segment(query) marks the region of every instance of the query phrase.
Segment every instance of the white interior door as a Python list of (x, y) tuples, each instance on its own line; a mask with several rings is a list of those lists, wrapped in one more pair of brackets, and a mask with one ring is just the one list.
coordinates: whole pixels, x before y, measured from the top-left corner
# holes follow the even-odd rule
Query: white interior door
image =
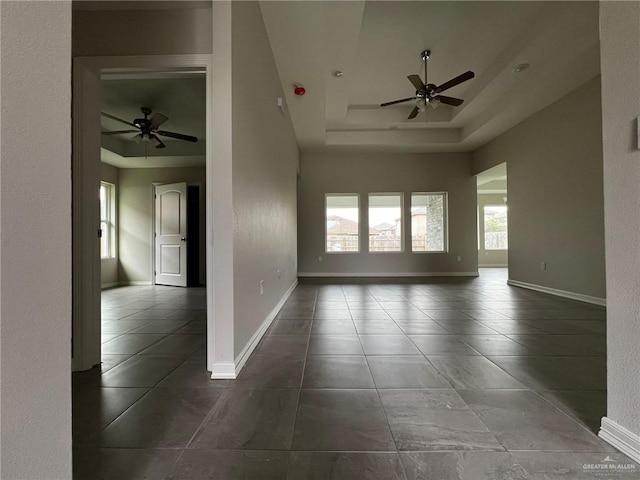
[(182, 183), (155, 186), (155, 283), (158, 284), (187, 287), (187, 184)]

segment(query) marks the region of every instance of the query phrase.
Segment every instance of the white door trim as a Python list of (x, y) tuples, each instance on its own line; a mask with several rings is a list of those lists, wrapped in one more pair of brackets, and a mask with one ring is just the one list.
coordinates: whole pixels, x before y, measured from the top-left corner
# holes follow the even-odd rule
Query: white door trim
[(88, 369), (100, 362), (100, 268), (97, 235), (99, 214), (97, 200), (92, 203), (91, 198), (96, 197), (99, 183), (100, 151), (100, 116), (91, 95), (100, 89), (100, 73), (127, 73), (193, 69), (202, 69), (206, 71), (206, 176), (206, 236), (207, 306), (207, 368), (211, 370), (214, 357), (213, 333), (215, 329), (214, 306), (215, 291), (214, 278), (214, 259), (212, 234), (215, 221), (212, 205), (214, 205), (213, 173), (214, 167), (212, 137), (212, 56), (207, 54), (181, 55), (75, 57), (73, 63), (73, 156), (72, 160), (73, 194), (73, 352), (72, 370), (76, 371)]

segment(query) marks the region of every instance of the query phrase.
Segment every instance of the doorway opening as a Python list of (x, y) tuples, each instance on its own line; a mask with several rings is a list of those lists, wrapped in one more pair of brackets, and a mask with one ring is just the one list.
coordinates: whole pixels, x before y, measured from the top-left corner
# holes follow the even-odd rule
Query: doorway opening
[(508, 207), (507, 184), (507, 166), (505, 162), (477, 175), (477, 182), (478, 254), (478, 267), (482, 269), (493, 268), (508, 269)]
[[(142, 57), (87, 57), (74, 59), (74, 153), (73, 157), (74, 253), (73, 371), (89, 370), (103, 361), (102, 354), (129, 355), (137, 352), (116, 352), (120, 347), (104, 346), (126, 334), (161, 335), (155, 329), (171, 329), (170, 315), (155, 326), (139, 324), (155, 311), (175, 306), (165, 296), (172, 297), (171, 287), (157, 286), (154, 274), (155, 248), (155, 185), (185, 182), (183, 217), (187, 226), (179, 238), (190, 244), (179, 267), (184, 273), (184, 287), (196, 287), (197, 291), (187, 295), (177, 308), (185, 310), (187, 302), (197, 302), (193, 309), (201, 312), (198, 334), (206, 326), (206, 353), (202, 352), (202, 360), (210, 371), (213, 357), (211, 336), (213, 331), (213, 291), (200, 288), (212, 285), (213, 253), (205, 251), (207, 232), (212, 231), (213, 215), (206, 207), (208, 198), (212, 198), (211, 183), (213, 162), (209, 138), (211, 121), (211, 55), (177, 55)], [(103, 287), (114, 288), (144, 287), (153, 298), (130, 303), (131, 295), (116, 295), (112, 289), (108, 303), (102, 304)], [(113, 199), (101, 204), (110, 206), (111, 218), (102, 218), (98, 191), (104, 195), (107, 190)], [(104, 225), (110, 225), (109, 242), (102, 238)]]

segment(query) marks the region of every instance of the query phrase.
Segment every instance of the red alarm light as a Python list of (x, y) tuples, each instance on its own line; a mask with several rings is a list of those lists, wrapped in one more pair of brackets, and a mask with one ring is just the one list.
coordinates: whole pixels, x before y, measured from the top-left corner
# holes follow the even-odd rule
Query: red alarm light
[(302, 86), (298, 85), (294, 85), (294, 94), (298, 96), (303, 96), (306, 92), (305, 88)]

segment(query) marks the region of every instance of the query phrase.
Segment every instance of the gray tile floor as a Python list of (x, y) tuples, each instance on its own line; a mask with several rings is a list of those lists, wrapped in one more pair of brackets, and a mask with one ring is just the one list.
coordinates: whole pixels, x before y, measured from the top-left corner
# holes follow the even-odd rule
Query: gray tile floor
[(103, 368), (74, 375), (74, 479), (353, 480), (535, 480), (608, 478), (639, 479), (640, 465), (628, 471), (596, 472), (587, 466), (604, 463), (634, 464), (596, 436), (600, 419), (606, 412), (605, 309), (507, 286), (505, 270), (488, 269), (477, 279), (435, 279), (426, 284), (380, 285), (301, 285), (295, 290), (236, 381), (211, 381), (205, 369), (205, 290), (164, 287), (129, 287), (103, 291)]

